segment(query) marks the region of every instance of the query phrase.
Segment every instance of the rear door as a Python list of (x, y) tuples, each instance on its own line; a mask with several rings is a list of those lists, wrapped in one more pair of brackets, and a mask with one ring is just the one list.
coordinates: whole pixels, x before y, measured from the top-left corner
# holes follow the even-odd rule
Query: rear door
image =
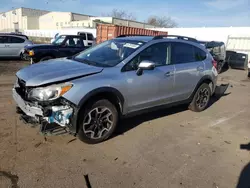
[(20, 54), (25, 45), (25, 39), (21, 38), (22, 37), (9, 36), (8, 44), (9, 46), (8, 45), (9, 49), (9, 55), (12, 56), (16, 56), (16, 57), (20, 56)]
[(7, 44), (8, 40), (8, 37), (6, 36), (0, 36), (0, 55), (1, 57), (8, 56), (7, 53), (8, 55), (7, 51), (8, 53), (8, 47), (5, 45), (9, 45)]
[(204, 51), (199, 48), (187, 43), (181, 42), (173, 42), (172, 45), (171, 61), (175, 66), (174, 87), (173, 103), (174, 102), (181, 101), (189, 98), (198, 83), (203, 76), (204, 74), (204, 64), (203, 60), (205, 60), (207, 56), (207, 55)]

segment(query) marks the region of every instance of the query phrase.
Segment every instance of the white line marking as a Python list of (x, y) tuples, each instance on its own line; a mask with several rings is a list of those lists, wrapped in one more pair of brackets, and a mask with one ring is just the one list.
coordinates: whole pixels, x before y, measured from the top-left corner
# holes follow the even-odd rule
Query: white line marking
[(229, 117), (224, 117), (217, 120), (211, 124), (209, 125), (212, 127), (220, 124), (230, 120), (236, 117), (242, 113), (246, 111), (244, 110), (246, 109), (242, 110)]

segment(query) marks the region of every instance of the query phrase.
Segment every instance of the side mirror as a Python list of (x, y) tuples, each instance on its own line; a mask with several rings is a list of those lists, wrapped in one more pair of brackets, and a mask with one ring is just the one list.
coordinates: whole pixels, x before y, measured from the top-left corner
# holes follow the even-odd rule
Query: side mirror
[(154, 70), (155, 66), (155, 63), (151, 61), (143, 60), (145, 61), (143, 61), (139, 64), (137, 72), (136, 72), (138, 76), (142, 75), (144, 69), (145, 70)]
[(153, 70), (155, 67), (155, 63), (154, 62), (145, 60), (146, 61), (142, 61), (139, 65), (138, 68), (144, 70)]

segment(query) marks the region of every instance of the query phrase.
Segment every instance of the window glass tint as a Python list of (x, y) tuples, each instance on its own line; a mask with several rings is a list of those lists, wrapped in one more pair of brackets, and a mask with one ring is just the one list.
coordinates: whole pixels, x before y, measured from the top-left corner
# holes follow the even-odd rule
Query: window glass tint
[(83, 42), (80, 37), (68, 37), (65, 43), (66, 46), (75, 47), (82, 47), (83, 46)]
[(78, 36), (79, 34), (82, 38), (83, 36), (83, 40), (86, 40), (86, 33), (84, 33), (78, 32)]
[(8, 39), (6, 36), (0, 36), (0, 44), (3, 43), (7, 43)]
[(64, 35), (60, 35), (62, 36), (58, 36), (54, 42), (51, 44), (58, 45), (63, 44), (61, 43), (65, 40), (66, 36)]
[(172, 43), (172, 62), (175, 64), (180, 64), (185, 63), (194, 62), (196, 61), (195, 56), (194, 47), (191, 45), (183, 43)]
[(132, 70), (136, 70), (138, 67), (139, 63), (143, 61), (144, 60), (146, 60), (154, 62), (156, 65), (157, 66), (161, 66), (169, 64), (169, 53), (170, 47), (168, 43), (158, 43), (153, 45), (152, 45), (144, 50), (140, 53), (130, 62), (129, 62), (125, 68), (126, 71)]
[(21, 38), (15, 37), (10, 37), (10, 43), (23, 43), (25, 40)]
[(93, 40), (93, 35), (91, 34), (87, 34), (88, 41), (89, 40)]
[(85, 63), (88, 63), (99, 66), (104, 67), (109, 67), (117, 65), (119, 63), (125, 59), (142, 46), (144, 43), (139, 41), (121, 40), (117, 40), (113, 39), (115, 40), (109, 40), (102, 43), (94, 46), (84, 51), (78, 55), (74, 58), (77, 62), (78, 61)]
[(198, 61), (202, 61), (206, 59), (207, 54), (202, 50), (196, 47), (194, 47), (195, 51), (195, 60)]

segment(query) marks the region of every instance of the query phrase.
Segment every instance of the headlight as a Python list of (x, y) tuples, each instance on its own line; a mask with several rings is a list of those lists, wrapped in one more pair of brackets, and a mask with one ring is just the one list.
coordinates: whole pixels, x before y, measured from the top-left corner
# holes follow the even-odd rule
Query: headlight
[(68, 84), (64, 84), (54, 85), (50, 86), (41, 88), (35, 88), (31, 90), (28, 94), (28, 98), (32, 100), (33, 99), (40, 101), (49, 101), (54, 100), (58, 98), (63, 95), (70, 90), (73, 86), (71, 83), (66, 83)]
[(34, 51), (32, 50), (29, 51), (29, 56), (34, 56)]

